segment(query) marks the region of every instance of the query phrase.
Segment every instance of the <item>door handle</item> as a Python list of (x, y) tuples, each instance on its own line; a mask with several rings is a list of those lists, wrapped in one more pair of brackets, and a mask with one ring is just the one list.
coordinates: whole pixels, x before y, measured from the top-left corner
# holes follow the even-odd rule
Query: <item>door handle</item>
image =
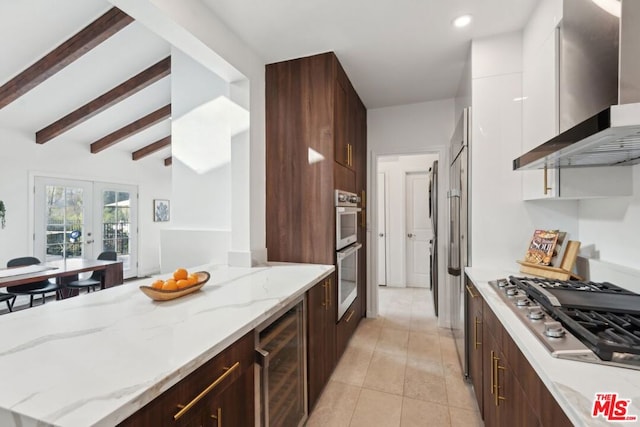
[(407, 236), (407, 237), (412, 238), (414, 235), (412, 233), (408, 233)]
[(379, 233), (379, 237), (384, 237), (384, 233)]
[(93, 240), (87, 240), (86, 243), (89, 244), (93, 243), (95, 241)]

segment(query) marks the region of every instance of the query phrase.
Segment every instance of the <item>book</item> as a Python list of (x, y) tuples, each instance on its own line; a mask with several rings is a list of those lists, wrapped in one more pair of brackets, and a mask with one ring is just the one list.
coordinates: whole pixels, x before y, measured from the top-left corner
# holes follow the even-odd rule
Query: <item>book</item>
[(558, 233), (558, 237), (550, 265), (554, 267), (561, 268), (561, 267), (567, 247), (569, 240), (567, 233), (561, 231)]
[(559, 230), (535, 230), (528, 248), (526, 252), (524, 261), (534, 264), (547, 265), (551, 263), (558, 238)]

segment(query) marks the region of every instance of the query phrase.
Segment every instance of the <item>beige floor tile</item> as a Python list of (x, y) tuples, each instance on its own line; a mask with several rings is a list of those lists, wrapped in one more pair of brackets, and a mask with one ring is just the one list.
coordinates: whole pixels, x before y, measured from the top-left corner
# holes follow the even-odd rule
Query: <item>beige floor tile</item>
[(416, 370), (418, 374), (424, 373), (439, 376), (444, 378), (445, 374), (443, 366), (441, 360), (437, 359), (429, 359), (427, 358), (423, 359), (407, 357), (407, 368), (412, 368), (412, 372), (406, 371), (404, 376), (407, 376), (411, 374), (416, 375)]
[(367, 373), (364, 380), (363, 387), (371, 389), (399, 395), (403, 394), (404, 383), (406, 364), (406, 356), (398, 353), (391, 353), (376, 350), (373, 354)]
[(410, 308), (402, 309), (404, 308), (396, 308), (387, 311), (381, 315), (384, 319), (383, 329), (411, 330), (411, 313)]
[(351, 420), (360, 394), (360, 388), (355, 386), (332, 381), (329, 381), (306, 424), (309, 427), (324, 427), (329, 426), (336, 427), (349, 426)]
[(475, 398), (471, 385), (462, 379), (462, 376), (458, 375), (453, 376), (445, 375), (445, 382), (447, 390), (447, 397), (450, 407), (455, 407), (474, 411), (478, 411), (478, 407)]
[(401, 418), (403, 397), (395, 395), (368, 389), (362, 389), (351, 422), (350, 427), (399, 427)]
[(331, 377), (332, 380), (354, 385), (360, 387), (362, 386), (369, 367), (373, 352), (373, 348), (362, 348), (355, 346), (350, 343), (339, 361), (339, 362)]
[(368, 319), (363, 319), (354, 334), (349, 343), (349, 347), (354, 347), (374, 351), (382, 330), (381, 323), (375, 324), (371, 322), (364, 322)]
[(403, 392), (404, 396), (414, 399), (448, 405), (445, 377), (440, 374), (431, 372), (424, 366), (417, 366), (413, 363), (407, 365)]
[(450, 426), (450, 419), (449, 408), (445, 405), (413, 399), (405, 397), (403, 401), (401, 421), (401, 427), (423, 427), (427, 426), (440, 427), (446, 427)]
[(451, 427), (483, 427), (484, 425), (479, 412), (462, 409), (454, 407), (449, 407), (449, 410), (451, 422)]
[(377, 351), (382, 351), (391, 353), (404, 354), (406, 357), (409, 338), (409, 331), (407, 330), (392, 329), (386, 327), (381, 330), (375, 349)]
[(438, 336), (430, 334), (413, 331), (409, 333), (408, 344), (408, 360), (423, 359), (428, 359), (441, 361), (440, 341)]

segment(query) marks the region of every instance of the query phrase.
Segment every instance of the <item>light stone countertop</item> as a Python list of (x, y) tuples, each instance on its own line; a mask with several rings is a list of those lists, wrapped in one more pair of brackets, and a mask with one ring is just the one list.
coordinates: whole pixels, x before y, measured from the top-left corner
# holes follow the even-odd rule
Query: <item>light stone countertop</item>
[[(523, 276), (516, 271), (507, 271), (498, 269), (467, 267), (465, 271), (485, 300), (533, 368), (570, 419), (577, 426), (605, 426), (618, 425), (623, 426), (640, 425), (640, 370), (615, 367), (554, 358), (513, 312), (500, 298), (487, 281), (506, 277), (510, 275)], [(637, 422), (608, 422), (602, 416), (595, 418), (591, 416), (596, 393), (618, 393), (619, 399), (631, 399), (627, 414), (639, 416)]]
[(290, 303), (303, 296), (310, 287), (333, 272), (335, 267), (327, 265), (271, 263), (266, 267), (242, 268), (222, 266), (210, 266), (211, 279), (200, 291), (172, 301), (154, 302), (137, 289), (139, 285), (150, 285), (151, 279), (138, 280), (98, 292), (87, 294), (0, 316), (0, 426), (112, 426), (123, 420)]

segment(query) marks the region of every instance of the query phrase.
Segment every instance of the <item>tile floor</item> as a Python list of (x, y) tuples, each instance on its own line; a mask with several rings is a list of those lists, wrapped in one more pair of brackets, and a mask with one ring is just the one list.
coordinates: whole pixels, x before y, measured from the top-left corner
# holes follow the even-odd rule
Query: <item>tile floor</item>
[(379, 317), (375, 319), (363, 319), (357, 329), (315, 408), (310, 415), (307, 426), (335, 427), (346, 426), (380, 427), (439, 426), (466, 427), (483, 426), (472, 389), (462, 378), (454, 343), (449, 330), (438, 328), (434, 313), (431, 294), (428, 289), (414, 288), (394, 288), (380, 287), (379, 292)]

